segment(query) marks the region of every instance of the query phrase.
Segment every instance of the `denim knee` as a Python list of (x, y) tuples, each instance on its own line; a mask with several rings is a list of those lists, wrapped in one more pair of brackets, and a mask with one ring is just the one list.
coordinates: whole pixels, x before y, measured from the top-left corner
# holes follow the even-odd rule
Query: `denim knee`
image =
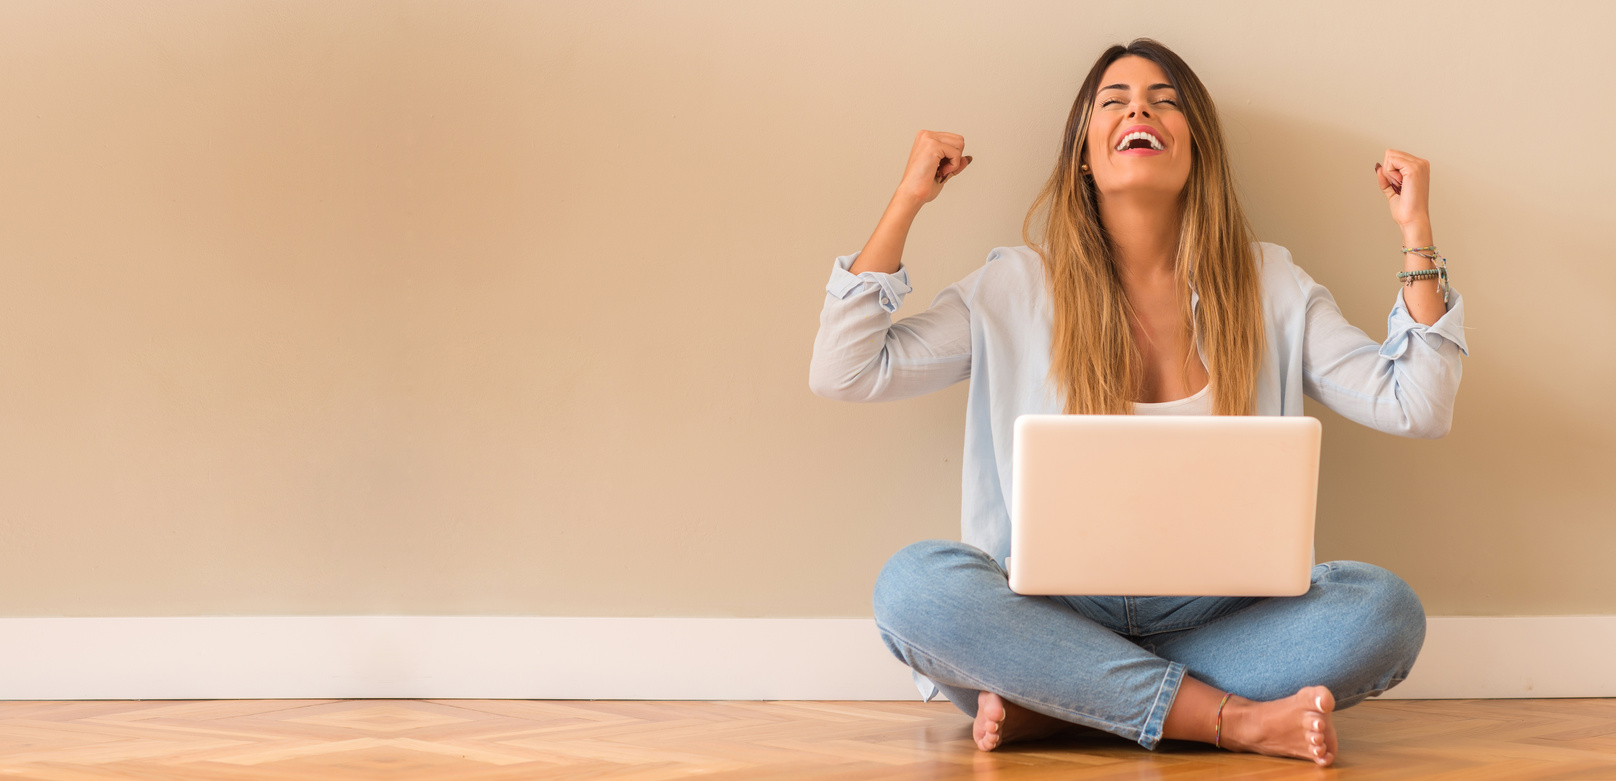
[(1328, 563), (1330, 571), (1324, 578), (1337, 587), (1344, 587), (1351, 592), (1350, 614), (1341, 616), (1356, 631), (1364, 634), (1368, 645), (1376, 649), (1377, 673), (1374, 690), (1364, 695), (1376, 694), (1402, 681), (1412, 667), (1423, 645), (1426, 626), (1425, 612), (1419, 598), (1409, 585), (1394, 573), (1375, 565), (1351, 561), (1337, 561)]
[(935, 628), (939, 611), (958, 601), (950, 597), (953, 590), (968, 588), (964, 578), (955, 576), (967, 569), (992, 564), (991, 558), (975, 547), (959, 542), (943, 540), (928, 540), (911, 544), (900, 550), (887, 561), (877, 579), (873, 599), (874, 617), (883, 630), (905, 635), (918, 628), (916, 622)]

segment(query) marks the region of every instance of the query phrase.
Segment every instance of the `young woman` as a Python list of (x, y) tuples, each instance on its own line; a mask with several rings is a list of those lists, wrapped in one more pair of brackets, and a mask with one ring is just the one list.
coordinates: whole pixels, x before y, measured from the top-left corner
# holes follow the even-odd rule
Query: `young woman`
[(939, 690), (974, 719), (973, 736), (982, 751), (1084, 724), (1154, 747), (1163, 738), (1201, 741), (1232, 749), (1332, 763), (1338, 749), (1331, 714), (1404, 680), (1423, 642), (1424, 614), (1418, 598), (1398, 576), (1369, 564), (1341, 561), (1316, 565), (1309, 593), (1296, 598), (1040, 597), (1013, 594), (1002, 567), (1009, 548), (1010, 445), (1014, 419), (1025, 413), (1301, 415), (1304, 392), (1345, 417), (1385, 432), (1437, 438), (1449, 430), (1464, 348), (1461, 300), (1438, 275), (1427, 206), (1428, 164), (1392, 149), (1375, 166), (1375, 177), (1403, 234), (1404, 254), (1389, 251), (1381, 273), (1398, 285), (1386, 342), (1378, 345), (1344, 319), (1330, 294), (1295, 265), (1284, 247), (1254, 242), (1236, 197), (1216, 110), (1202, 83), (1177, 55), (1152, 40), (1110, 47), (1091, 68), (1071, 110), (1055, 170), (1028, 214), (1024, 247), (995, 249), (984, 266), (941, 292), (928, 310), (893, 324), (890, 316), (910, 289), (901, 251), (916, 212), (972, 163), (961, 135), (919, 132), (901, 183), (864, 250), (834, 262), (809, 379), (819, 396), (850, 401), (901, 400), (969, 379), (963, 484), (963, 542), (931, 541), (910, 545), (891, 558), (878, 579), (873, 607), (885, 641), (929, 693)]

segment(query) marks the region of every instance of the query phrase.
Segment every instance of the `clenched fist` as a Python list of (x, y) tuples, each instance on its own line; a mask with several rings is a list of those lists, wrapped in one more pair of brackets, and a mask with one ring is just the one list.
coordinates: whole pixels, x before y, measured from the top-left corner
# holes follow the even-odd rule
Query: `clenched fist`
[(935, 199), (949, 179), (963, 171), (973, 158), (964, 155), (965, 142), (962, 136), (952, 133), (922, 130), (917, 133), (897, 194), (898, 198), (908, 201), (916, 208)]
[(1375, 165), (1379, 188), (1387, 198), (1393, 219), (1405, 230), (1417, 226), (1428, 226), (1430, 221), (1428, 209), (1429, 181), (1430, 170), (1428, 161), (1398, 150), (1387, 149), (1382, 162)]

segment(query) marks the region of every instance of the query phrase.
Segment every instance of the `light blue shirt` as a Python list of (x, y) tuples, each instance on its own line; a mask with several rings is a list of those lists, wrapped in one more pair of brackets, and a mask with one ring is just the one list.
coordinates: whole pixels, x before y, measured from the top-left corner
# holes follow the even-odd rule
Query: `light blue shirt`
[[(907, 272), (850, 274), (856, 254), (837, 258), (831, 273), (810, 369), (809, 387), (821, 397), (850, 401), (887, 401), (917, 396), (969, 380), (962, 481), (962, 540), (989, 553), (1002, 565), (1009, 552), (1012, 433), (1015, 419), (1025, 413), (1059, 413), (1062, 406), (1048, 380), (1052, 321), (1041, 258), (1026, 246), (994, 249), (983, 266), (939, 293), (928, 310), (894, 323), (891, 317), (910, 290)], [(1388, 339), (1378, 344), (1344, 318), (1330, 293), (1295, 264), (1286, 248), (1261, 242), (1259, 255), (1267, 352), (1258, 376), (1257, 415), (1302, 415), (1304, 393), (1349, 419), (1384, 432), (1413, 437), (1438, 438), (1449, 431), (1465, 347), (1462, 298), (1454, 292), (1442, 317), (1432, 326), (1419, 325), (1408, 313), (1400, 286), (1388, 320)]]

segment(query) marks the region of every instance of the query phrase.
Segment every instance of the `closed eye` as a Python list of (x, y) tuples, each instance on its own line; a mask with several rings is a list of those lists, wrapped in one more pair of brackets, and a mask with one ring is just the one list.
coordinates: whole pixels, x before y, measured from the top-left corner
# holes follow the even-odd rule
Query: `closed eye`
[[(1124, 102), (1117, 99), (1113, 98), (1103, 101), (1100, 105), (1101, 109), (1114, 103), (1121, 104)], [(1163, 98), (1155, 102), (1160, 103), (1166, 103), (1177, 107), (1177, 102), (1171, 99), (1167, 99)]]

